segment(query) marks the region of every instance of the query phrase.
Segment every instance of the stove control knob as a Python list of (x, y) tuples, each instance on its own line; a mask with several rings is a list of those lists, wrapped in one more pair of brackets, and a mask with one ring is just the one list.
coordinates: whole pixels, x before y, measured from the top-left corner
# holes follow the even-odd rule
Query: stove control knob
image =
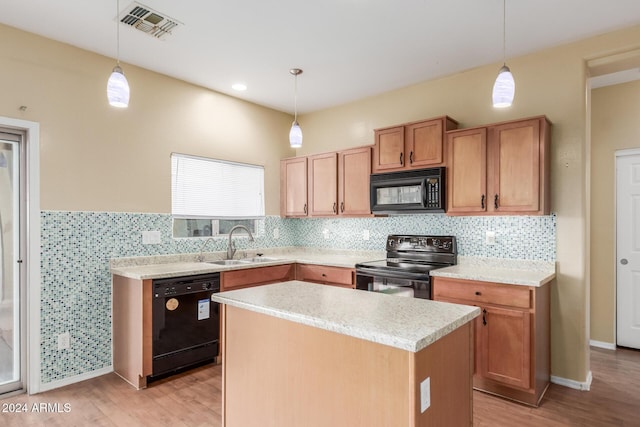
[(394, 247), (395, 245), (395, 240), (391, 239), (389, 239), (388, 242), (388, 246), (390, 247)]

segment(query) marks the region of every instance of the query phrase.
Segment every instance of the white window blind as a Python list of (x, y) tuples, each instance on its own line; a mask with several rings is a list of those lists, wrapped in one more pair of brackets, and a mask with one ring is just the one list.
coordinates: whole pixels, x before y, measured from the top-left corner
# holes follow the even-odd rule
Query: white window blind
[(264, 167), (253, 165), (192, 156), (181, 154), (171, 153), (172, 169), (172, 215), (177, 218), (217, 218), (240, 219), (260, 218), (264, 216)]

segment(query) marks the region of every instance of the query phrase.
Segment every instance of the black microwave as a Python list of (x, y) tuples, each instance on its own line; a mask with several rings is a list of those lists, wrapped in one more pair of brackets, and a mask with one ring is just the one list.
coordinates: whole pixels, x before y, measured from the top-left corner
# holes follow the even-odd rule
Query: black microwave
[(445, 167), (432, 168), (407, 171), (376, 174), (370, 175), (370, 195), (371, 211), (375, 214), (443, 213), (445, 210), (445, 194), (446, 190), (445, 179)]

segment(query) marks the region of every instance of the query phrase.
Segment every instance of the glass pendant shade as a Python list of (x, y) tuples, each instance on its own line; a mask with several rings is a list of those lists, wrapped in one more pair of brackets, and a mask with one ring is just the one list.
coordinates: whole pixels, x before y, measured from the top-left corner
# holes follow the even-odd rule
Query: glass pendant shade
[(302, 146), (302, 140), (303, 138), (301, 129), (297, 121), (294, 121), (291, 128), (289, 136), (290, 144), (291, 148), (298, 148)]
[(120, 66), (116, 65), (108, 80), (107, 87), (107, 95), (109, 103), (112, 106), (120, 108), (124, 108), (128, 107), (130, 92), (128, 82)]
[(496, 108), (505, 108), (511, 106), (514, 98), (515, 90), (515, 83), (509, 68), (505, 64), (500, 70), (494, 84), (492, 97), (493, 101), (493, 106)]

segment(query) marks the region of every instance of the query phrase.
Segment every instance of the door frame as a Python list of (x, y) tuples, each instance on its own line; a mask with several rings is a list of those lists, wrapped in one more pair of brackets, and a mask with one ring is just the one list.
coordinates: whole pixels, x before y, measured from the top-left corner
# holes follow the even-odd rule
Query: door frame
[(40, 339), (41, 335), (40, 324), (40, 305), (41, 299), (40, 262), (41, 235), (40, 226), (40, 190), (39, 123), (25, 120), (0, 116), (0, 127), (19, 130), (27, 133), (24, 140), (26, 157), (26, 171), (23, 175), (26, 180), (26, 215), (26, 271), (26, 316), (21, 316), (21, 320), (25, 318), (27, 335), (26, 340), (26, 356), (26, 371), (23, 377), (24, 386), (29, 394), (38, 393), (40, 389)]
[(615, 150), (614, 181), (614, 193), (615, 197), (614, 210), (613, 214), (615, 219), (614, 232), (614, 246), (613, 257), (615, 280), (614, 293), (615, 311), (613, 314), (613, 326), (614, 346), (617, 346), (617, 312), (618, 308), (617, 304), (618, 282), (618, 244), (617, 240), (618, 232), (618, 219), (617, 215), (618, 205), (618, 192), (617, 194), (618, 186), (617, 175), (618, 159), (622, 157), (635, 156), (640, 156), (640, 148), (634, 148), (630, 149), (623, 149)]

